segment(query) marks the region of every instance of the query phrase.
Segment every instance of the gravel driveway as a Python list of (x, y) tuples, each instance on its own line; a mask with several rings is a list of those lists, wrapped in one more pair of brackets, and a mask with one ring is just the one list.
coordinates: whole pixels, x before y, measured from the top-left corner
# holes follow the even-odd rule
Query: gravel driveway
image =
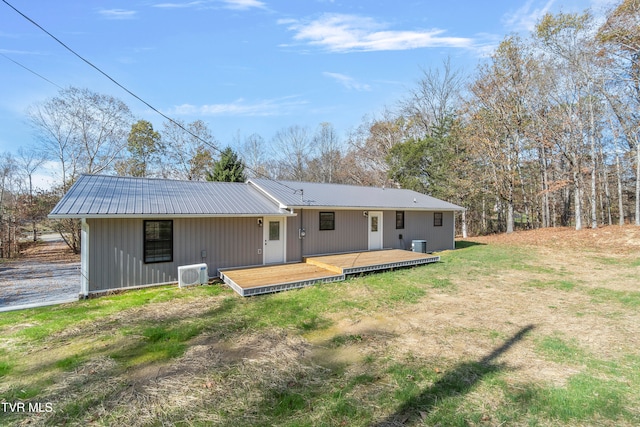
[(74, 260), (70, 261), (73, 256), (58, 256), (66, 251), (63, 241), (45, 241), (39, 248), (37, 254), (14, 260), (6, 261), (0, 264), (0, 312), (33, 306), (46, 305), (77, 300), (80, 290), (80, 263)]

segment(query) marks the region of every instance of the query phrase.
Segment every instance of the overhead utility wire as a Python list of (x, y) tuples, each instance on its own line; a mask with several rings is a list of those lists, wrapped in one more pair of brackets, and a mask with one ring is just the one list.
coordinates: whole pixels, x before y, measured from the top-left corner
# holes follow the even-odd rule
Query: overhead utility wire
[[(116, 85), (133, 97), (164, 118), (198, 140), (202, 142), (221, 155), (223, 150), (218, 149), (215, 145), (193, 133), (181, 124), (165, 114), (121, 84), (101, 69), (75, 51), (36, 22), (15, 7), (6, 0), (1, 1), (57, 42), (79, 59), (97, 71)], [(296, 193), (302, 190), (293, 188), (279, 181), (275, 180), (256, 170), (245, 165), (245, 167), (255, 173), (282, 186), (291, 190)]]
[(50, 80), (34, 71), (22, 64), (16, 61), (2, 53), (0, 53), (0, 55), (10, 61), (26, 70), (40, 78), (53, 85), (59, 88), (59, 89), (63, 89), (62, 87)]

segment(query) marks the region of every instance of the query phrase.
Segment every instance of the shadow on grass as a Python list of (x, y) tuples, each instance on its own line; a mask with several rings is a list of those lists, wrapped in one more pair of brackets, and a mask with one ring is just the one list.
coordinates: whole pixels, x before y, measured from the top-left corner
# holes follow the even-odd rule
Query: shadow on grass
[(502, 370), (502, 365), (492, 363), (495, 359), (507, 351), (518, 342), (529, 332), (534, 329), (535, 325), (527, 325), (489, 354), (478, 361), (461, 363), (449, 371), (431, 386), (418, 395), (409, 399), (401, 405), (397, 411), (378, 423), (372, 425), (378, 427), (404, 425), (417, 422), (422, 417), (428, 416), (429, 412), (442, 404), (449, 398), (463, 395), (469, 392), (487, 375)]
[(461, 240), (455, 242), (455, 249), (464, 249), (475, 246), (486, 246), (486, 244), (484, 243), (475, 242), (471, 241)]

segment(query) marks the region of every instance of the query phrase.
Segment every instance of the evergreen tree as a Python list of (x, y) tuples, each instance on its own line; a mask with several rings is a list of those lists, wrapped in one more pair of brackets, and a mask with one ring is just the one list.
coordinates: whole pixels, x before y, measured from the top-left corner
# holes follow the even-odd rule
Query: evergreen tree
[(234, 150), (227, 146), (222, 152), (219, 160), (215, 162), (213, 171), (209, 173), (207, 179), (208, 181), (227, 182), (244, 182), (246, 178), (244, 171), (244, 165)]

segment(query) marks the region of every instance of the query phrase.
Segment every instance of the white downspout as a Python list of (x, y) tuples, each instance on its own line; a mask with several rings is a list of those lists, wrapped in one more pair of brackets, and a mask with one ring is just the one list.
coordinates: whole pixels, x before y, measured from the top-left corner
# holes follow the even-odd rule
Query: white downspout
[(80, 298), (87, 298), (89, 294), (89, 274), (90, 270), (89, 261), (89, 252), (90, 228), (86, 218), (82, 218), (81, 225), (81, 268), (80, 266), (81, 273), (80, 294)]

